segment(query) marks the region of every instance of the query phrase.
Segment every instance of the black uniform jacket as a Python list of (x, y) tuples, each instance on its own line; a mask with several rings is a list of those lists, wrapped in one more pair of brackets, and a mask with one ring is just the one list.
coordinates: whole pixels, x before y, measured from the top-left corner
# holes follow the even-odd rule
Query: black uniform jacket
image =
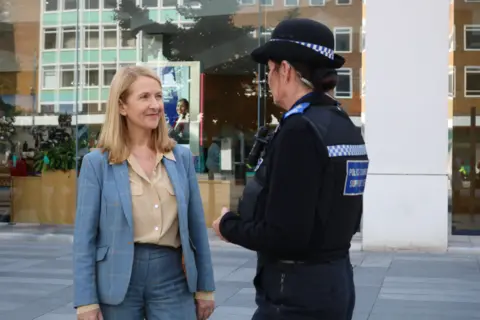
[[(319, 139), (305, 118), (300, 114), (293, 114), (281, 120), (279, 130), (268, 145), (265, 158), (257, 173), (264, 169), (261, 186), (255, 199), (242, 199), (255, 203), (254, 217), (246, 217), (240, 213), (228, 212), (222, 219), (220, 225), (220, 233), (230, 242), (276, 259), (293, 260), (307, 260), (331, 254), (339, 258), (348, 253), (351, 239), (359, 222), (362, 210), (362, 195), (351, 192), (357, 190), (353, 183), (353, 188), (347, 188), (347, 171), (347, 160), (366, 160), (366, 154), (342, 152), (350, 148), (365, 147), (359, 128), (355, 127), (346, 113), (337, 106), (337, 102), (327, 95), (311, 93), (299, 100), (294, 106), (304, 102), (309, 102), (310, 106), (305, 112), (313, 122), (321, 122), (329, 117), (323, 139)], [(334, 161), (335, 173), (327, 175), (326, 170), (328, 161)], [(330, 192), (327, 198), (320, 196), (326, 190)]]

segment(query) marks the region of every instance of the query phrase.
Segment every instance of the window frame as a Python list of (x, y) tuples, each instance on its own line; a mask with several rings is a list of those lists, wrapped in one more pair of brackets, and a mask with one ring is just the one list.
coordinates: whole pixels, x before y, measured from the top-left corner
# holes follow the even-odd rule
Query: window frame
[[(334, 49), (335, 53), (352, 53), (353, 51), (353, 28), (351, 27), (334, 27), (333, 34), (334, 32), (335, 43), (335, 47)], [(338, 34), (343, 35), (348, 34), (349, 36), (349, 50), (347, 51), (338, 51), (336, 47), (338, 42), (337, 41), (337, 36)]]
[[(102, 9), (108, 10), (112, 10), (118, 8), (118, 1), (116, 0), (102, 0), (101, 3)], [(111, 1), (115, 1), (115, 6), (113, 7), (109, 7), (105, 5), (108, 1), (109, 2)]]
[[(44, 27), (42, 31), (42, 39), (41, 48), (43, 48), (42, 51), (55, 51), (59, 49), (59, 31), (58, 27), (53, 27), (47, 26), (49, 27)], [(46, 35), (48, 34), (55, 34), (55, 47), (53, 48), (46, 49), (45, 44), (46, 46)]]
[[(119, 41), (118, 37), (119, 34), (117, 25), (111, 25), (105, 24), (107, 25), (102, 25), (101, 32), (101, 47), (105, 49), (115, 49), (118, 47)], [(105, 32), (111, 32), (114, 31), (115, 33), (115, 42), (116, 42), (115, 46), (112, 47), (106, 46), (106, 41)]]
[[(155, 8), (155, 9), (160, 7), (160, 0), (154, 0), (158, 3), (157, 4), (156, 6), (146, 6), (142, 3), (146, 0), (141, 0), (141, 5), (142, 7), (151, 8)], [(163, 2), (163, 0), (162, 0), (162, 4)]]
[[(59, 88), (62, 89), (69, 89), (73, 88), (77, 85), (79, 85), (75, 83), (75, 64), (61, 64), (59, 67)], [(63, 83), (64, 72), (68, 72), (66, 71), (71, 72), (69, 71), (73, 72), (73, 77), (72, 84), (69, 86), (64, 86)]]
[(320, 0), (324, 3), (320, 4), (313, 4), (312, 1), (314, 0), (309, 0), (309, 6), (320, 7), (322, 7), (326, 5), (326, 0)]
[[(58, 69), (56, 65), (42, 65), (41, 68), (41, 89), (50, 90), (55, 90), (58, 88), (59, 84), (59, 74)], [(52, 87), (48, 87), (44, 85), (46, 84), (45, 77), (45, 71), (47, 71), (46, 69), (53, 71), (54, 74), (52, 75), (56, 78), (56, 82)]]
[[(348, 93), (348, 95), (342, 96), (338, 96), (337, 93), (337, 86), (334, 90), (334, 94), (335, 98), (342, 99), (352, 99), (353, 97), (353, 69), (351, 68), (339, 68), (341, 69), (337, 69), (337, 75), (338, 77), (347, 75), (351, 78), (349, 78), (350, 90)], [(347, 93), (346, 90), (345, 93)]]
[[(99, 25), (87, 25), (83, 27), (83, 48), (88, 49), (86, 50), (96, 49), (100, 49), (101, 47), (101, 29)], [(91, 46), (87, 45), (89, 41), (90, 37), (86, 36), (92, 32), (97, 33), (98, 35), (97, 42), (97, 46)]]
[(129, 33), (129, 31), (121, 30), (120, 31), (120, 44), (119, 48), (122, 49), (130, 49), (135, 48), (137, 47), (137, 43), (138, 41), (136, 37), (133, 37), (129, 39), (134, 39), (134, 44), (131, 46), (125, 46), (124, 44), (124, 40), (126, 44), (128, 42), (126, 41), (125, 41), (123, 37), (124, 33)]
[(256, 0), (239, 0), (239, 6), (249, 6), (256, 5)]
[[(449, 66), (449, 73), (448, 71), (449, 83), (448, 94), (449, 98), (455, 98), (456, 94), (456, 67), (454, 66)], [(450, 93), (450, 77), (452, 77), (451, 81), (452, 85), (452, 90)]]
[(61, 7), (63, 0), (53, 0), (56, 1), (56, 9), (54, 10), (47, 10), (47, 4), (48, 0), (44, 0), (42, 1), (43, 5), (43, 11), (46, 12), (50, 13), (55, 12), (61, 11)]
[(70, 9), (66, 9), (66, 2), (69, 0), (62, 0), (62, 4), (61, 11), (75, 11), (79, 10), (80, 2), (81, 1), (75, 1), (76, 5), (76, 8)]
[(284, 0), (284, 6), (287, 7), (298, 7), (299, 5), (299, 0), (294, 0), (297, 2), (294, 4), (288, 4), (287, 1), (289, 0)]
[(101, 65), (101, 86), (104, 87), (110, 87), (111, 83), (108, 83), (108, 85), (105, 81), (106, 77), (105, 76), (105, 72), (108, 70), (113, 70), (115, 75), (115, 73), (117, 69), (117, 65), (114, 63), (106, 63)]
[[(467, 78), (468, 74), (478, 74), (480, 77), (480, 66), (465, 66), (464, 69), (464, 97), (469, 98), (480, 98), (480, 90), (475, 94), (468, 94), (468, 88), (467, 83), (468, 85)], [(470, 68), (470, 72), (469, 70)]]
[(478, 48), (467, 48), (467, 35), (468, 29), (470, 29), (472, 28), (477, 30), (469, 30), (472, 31), (479, 32), (480, 34), (480, 24), (465, 24), (464, 27), (464, 51), (480, 51), (480, 44)]
[[(76, 26), (66, 25), (65, 26), (61, 26), (61, 31), (60, 50), (77, 50), (77, 43), (78, 31)], [(65, 36), (66, 33), (70, 33), (74, 34), (74, 36), (75, 44), (73, 48), (69, 48), (65, 47), (64, 48)], [(70, 29), (67, 31), (65, 30)]]
[(86, 11), (98, 11), (102, 9), (103, 9), (103, 0), (98, 0), (98, 8), (87, 8), (87, 3), (91, 3), (89, 2), (93, 0), (83, 0), (83, 10)]
[[(93, 63), (91, 64), (84, 64), (82, 67), (82, 77), (81, 82), (83, 83), (83, 87), (86, 88), (99, 88), (101, 85), (101, 69), (99, 64)], [(93, 85), (88, 83), (87, 80), (91, 79), (87, 75), (89, 71), (97, 71), (97, 77), (98, 83)]]

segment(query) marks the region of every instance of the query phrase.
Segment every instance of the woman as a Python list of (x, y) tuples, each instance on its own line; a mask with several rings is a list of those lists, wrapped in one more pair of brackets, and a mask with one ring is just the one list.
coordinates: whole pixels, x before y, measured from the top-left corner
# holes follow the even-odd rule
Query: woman
[(120, 69), (113, 79), (109, 96), (105, 122), (102, 128), (97, 149), (84, 156), (79, 182), (74, 240), (74, 304), (77, 309), (78, 319), (153, 320), (208, 319), (214, 308), (213, 296), (214, 281), (212, 264), (202, 205), (191, 153), (188, 149), (176, 145), (169, 137), (165, 119), (160, 79), (151, 71), (143, 67), (135, 66)]

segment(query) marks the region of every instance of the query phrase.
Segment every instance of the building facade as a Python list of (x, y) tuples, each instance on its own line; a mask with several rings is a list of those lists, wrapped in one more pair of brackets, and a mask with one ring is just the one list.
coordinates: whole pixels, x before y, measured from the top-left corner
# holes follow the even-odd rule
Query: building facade
[[(0, 26), (3, 41), (0, 46), (0, 92), (3, 112), (7, 123), (0, 124), (0, 144), (0, 176), (4, 187), (0, 198), (4, 220), (53, 224), (73, 224), (76, 194), (76, 179), (83, 155), (92, 147), (103, 122), (110, 83), (117, 69), (129, 65), (146, 65), (156, 70), (163, 82), (167, 118), (171, 126), (175, 124), (177, 102), (183, 98), (190, 102), (189, 138), (178, 141), (193, 151), (208, 223), (219, 214), (222, 206), (235, 208), (245, 183), (252, 175), (243, 165), (259, 125), (277, 125), (282, 113), (273, 104), (266, 81), (266, 69), (250, 62), (248, 54), (255, 46), (269, 40), (273, 29), (281, 20), (298, 17), (310, 18), (327, 24), (335, 34), (335, 50), (347, 59), (345, 66), (338, 70), (339, 81), (335, 94), (356, 125), (363, 128), (372, 162), (366, 198), (362, 234), (365, 248), (415, 247), (436, 250), (446, 248), (449, 234), (480, 235), (480, 193), (476, 187), (480, 174), (478, 136), (480, 89), (480, 2), (471, 0), (440, 1), (436, 0), (227, 0), (205, 1), (181, 0), (17, 0), (1, 10), (8, 16)], [(219, 172), (209, 175), (205, 166), (209, 151), (218, 150)], [(66, 146), (59, 146), (57, 136), (66, 137), (74, 142)]]

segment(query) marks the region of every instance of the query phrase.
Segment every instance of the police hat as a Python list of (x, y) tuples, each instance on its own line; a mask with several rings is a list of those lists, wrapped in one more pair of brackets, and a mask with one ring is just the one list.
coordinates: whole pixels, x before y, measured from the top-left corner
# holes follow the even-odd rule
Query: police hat
[(335, 40), (332, 31), (325, 25), (314, 20), (301, 18), (296, 18), (283, 21), (279, 23), (272, 33), (271, 38), (268, 42), (254, 50), (251, 55), (254, 61), (261, 64), (267, 64), (268, 60), (271, 60), (279, 62), (285, 60), (289, 62), (298, 62), (303, 63), (312, 68), (324, 68), (337, 69), (342, 67), (346, 60), (341, 56), (334, 53), (334, 46)]

